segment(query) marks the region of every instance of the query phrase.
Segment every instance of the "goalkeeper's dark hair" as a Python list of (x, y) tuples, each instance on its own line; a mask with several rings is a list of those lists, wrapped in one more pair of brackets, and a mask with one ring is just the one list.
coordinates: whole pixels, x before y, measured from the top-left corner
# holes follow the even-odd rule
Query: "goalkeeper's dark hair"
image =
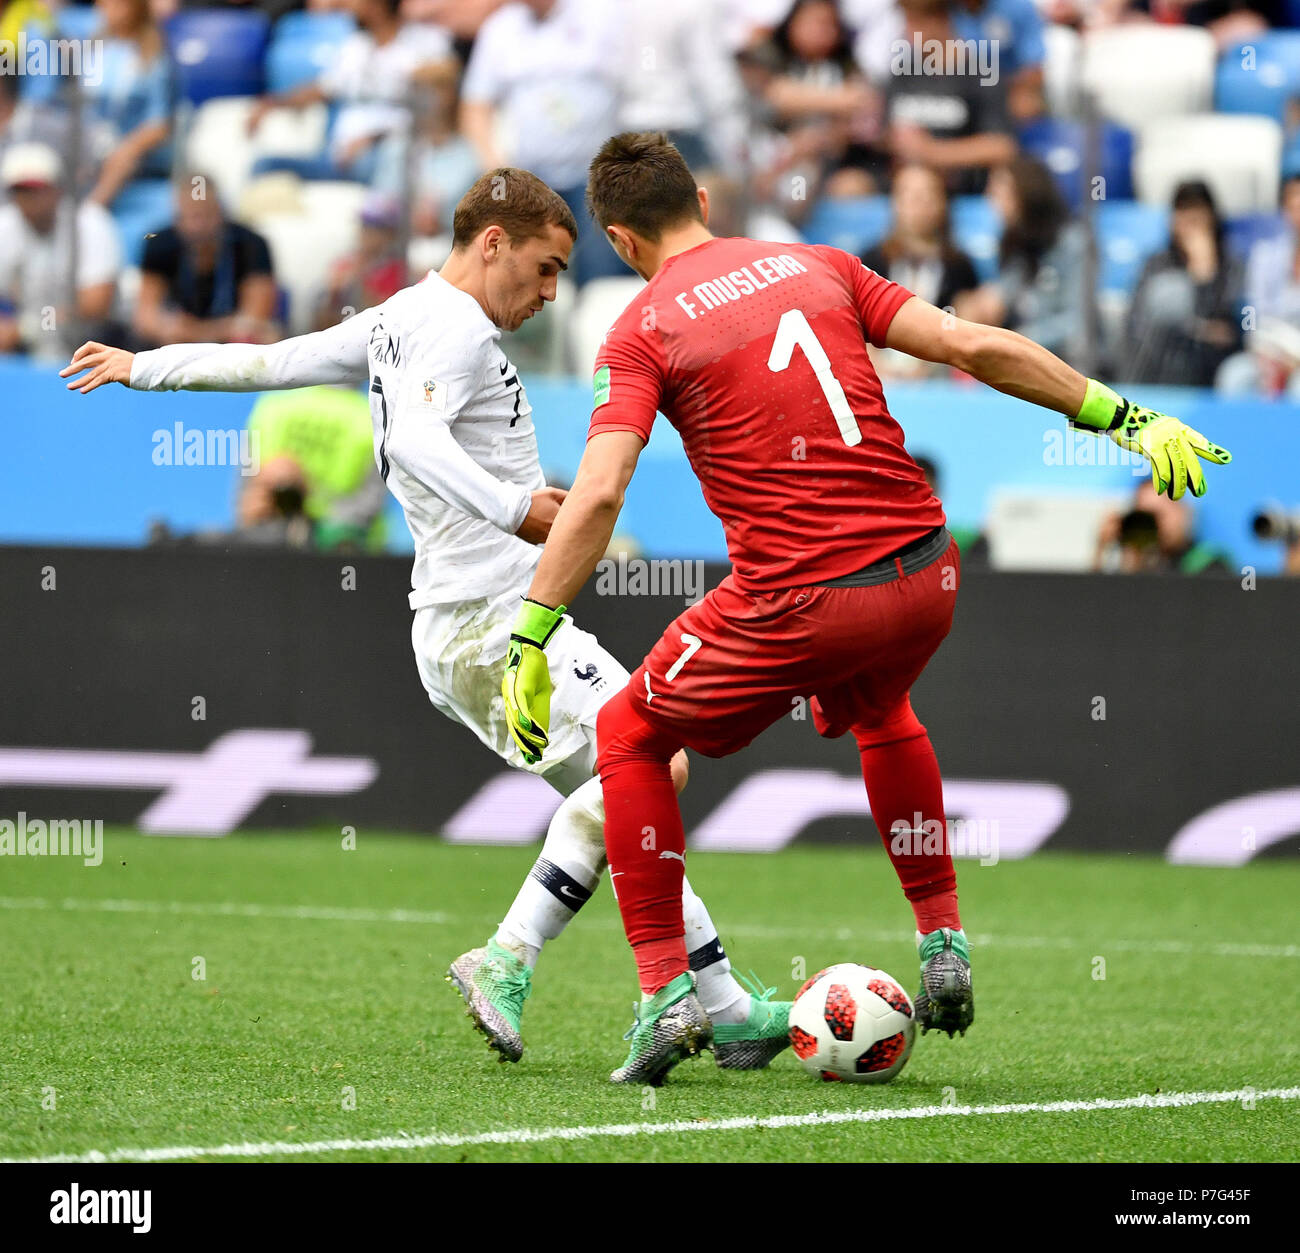
[(703, 223), (696, 181), (683, 157), (663, 132), (625, 132), (607, 140), (590, 164), (587, 191), (587, 209), (603, 229), (611, 225), (623, 226), (650, 242), (658, 242), (666, 229), (692, 222)]
[(566, 202), (547, 184), (528, 171), (511, 167), (499, 167), (480, 176), (458, 203), (453, 219), (453, 247), (466, 247), (486, 228), (493, 225), (500, 226), (512, 243), (544, 235), (547, 226), (556, 226), (564, 230), (575, 242), (578, 234), (576, 219)]

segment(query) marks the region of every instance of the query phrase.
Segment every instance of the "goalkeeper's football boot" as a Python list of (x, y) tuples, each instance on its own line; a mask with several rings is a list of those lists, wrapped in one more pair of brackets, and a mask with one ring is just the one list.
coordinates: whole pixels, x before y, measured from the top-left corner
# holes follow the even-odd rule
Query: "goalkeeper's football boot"
[(744, 1070), (765, 1068), (779, 1053), (789, 1046), (789, 1012), (793, 1002), (771, 1000), (776, 991), (775, 987), (764, 988), (752, 971), (750, 977), (743, 980), (751, 992), (749, 1012), (745, 1022), (737, 1024), (715, 1024), (713, 1031), (713, 1049), (715, 1061), (719, 1068)]
[(523, 1004), (531, 992), (531, 971), (527, 964), (492, 939), (485, 947), (474, 949), (457, 958), (448, 969), (446, 979), (455, 985), (464, 999), (468, 1014), (477, 1029), (487, 1037), (488, 1045), (499, 1053), (502, 1061), (518, 1062), (524, 1050), (520, 1027)]
[(678, 976), (652, 996), (634, 1006), (635, 1022), (624, 1038), (632, 1042), (626, 1063), (610, 1075), (611, 1082), (659, 1086), (672, 1068), (681, 1061), (711, 1046), (714, 1027), (695, 994), (695, 979), (689, 972)]
[(963, 1035), (975, 1018), (968, 943), (964, 930), (941, 928), (924, 935), (918, 932), (916, 937), (921, 964), (921, 987), (914, 1000), (916, 1019), (924, 1034), (932, 1029), (946, 1031), (950, 1039), (957, 1031)]

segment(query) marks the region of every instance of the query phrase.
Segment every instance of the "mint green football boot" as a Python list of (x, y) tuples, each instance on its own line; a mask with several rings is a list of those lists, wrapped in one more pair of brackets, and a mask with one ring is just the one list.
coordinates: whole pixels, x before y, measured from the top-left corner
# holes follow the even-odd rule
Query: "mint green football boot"
[(610, 1075), (611, 1082), (660, 1086), (668, 1073), (677, 1063), (710, 1047), (713, 1039), (712, 1024), (695, 994), (695, 978), (690, 972), (678, 976), (652, 996), (634, 1005), (635, 1023), (623, 1038), (631, 1040), (631, 1048), (625, 1063)]
[(456, 986), (465, 1002), (468, 1014), (475, 1026), (487, 1039), (488, 1046), (499, 1053), (501, 1061), (517, 1062), (525, 1051), (520, 1029), (523, 1004), (531, 993), (531, 971), (526, 963), (492, 939), (486, 946), (474, 949), (458, 957), (451, 965), (445, 978)]
[(932, 1029), (946, 1031), (950, 1039), (957, 1032), (964, 1034), (973, 1021), (974, 1009), (968, 941), (963, 929), (941, 928), (923, 935), (917, 931), (916, 938), (921, 964), (921, 987), (914, 1001), (917, 1022), (924, 1034)]
[(749, 1013), (745, 1022), (738, 1024), (715, 1024), (714, 1029), (714, 1057), (718, 1068), (745, 1070), (765, 1068), (779, 1053), (789, 1046), (789, 1013), (793, 1002), (772, 1000), (776, 987), (764, 987), (751, 970), (749, 977), (741, 980), (751, 992)]

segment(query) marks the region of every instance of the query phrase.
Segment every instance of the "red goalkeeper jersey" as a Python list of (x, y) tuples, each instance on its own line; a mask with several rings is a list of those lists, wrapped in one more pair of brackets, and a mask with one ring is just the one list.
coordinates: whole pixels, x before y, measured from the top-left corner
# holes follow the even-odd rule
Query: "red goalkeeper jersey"
[(903, 431), (890, 415), (865, 342), (881, 346), (893, 316), (912, 293), (833, 247), (767, 243), (743, 238), (716, 238), (670, 259), (612, 326), (596, 359), (594, 410), (588, 435), (626, 429), (647, 441), (658, 410), (677, 428), (707, 504), (722, 523), (737, 581), (746, 591), (765, 592), (842, 577), (879, 560), (945, 522), (942, 508), (904, 446)]

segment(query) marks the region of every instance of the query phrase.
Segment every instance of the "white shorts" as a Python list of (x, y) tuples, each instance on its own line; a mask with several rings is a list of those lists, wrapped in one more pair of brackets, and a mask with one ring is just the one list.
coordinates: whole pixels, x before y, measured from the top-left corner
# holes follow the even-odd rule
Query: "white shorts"
[(434, 706), (452, 720), (462, 723), (509, 765), (543, 777), (565, 796), (595, 775), (596, 716), (603, 703), (628, 684), (629, 673), (591, 634), (578, 628), (567, 614), (546, 648), (553, 688), (548, 747), (540, 763), (528, 765), (507, 730), (501, 687), (510, 631), (520, 603), (517, 591), (502, 597), (418, 608), (413, 619), (412, 640), (418, 671)]

